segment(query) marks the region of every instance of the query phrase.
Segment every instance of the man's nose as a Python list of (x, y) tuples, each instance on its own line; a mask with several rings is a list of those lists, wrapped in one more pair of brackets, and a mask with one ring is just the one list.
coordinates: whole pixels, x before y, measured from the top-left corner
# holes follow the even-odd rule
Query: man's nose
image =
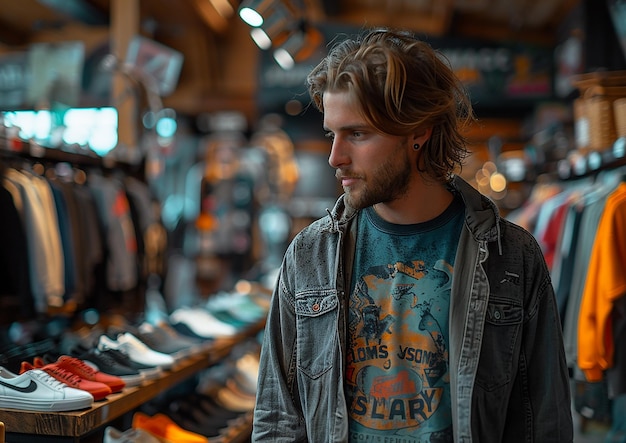
[(334, 168), (338, 168), (349, 163), (349, 155), (348, 155), (344, 145), (339, 138), (335, 137), (333, 140), (330, 153), (328, 160), (329, 165)]

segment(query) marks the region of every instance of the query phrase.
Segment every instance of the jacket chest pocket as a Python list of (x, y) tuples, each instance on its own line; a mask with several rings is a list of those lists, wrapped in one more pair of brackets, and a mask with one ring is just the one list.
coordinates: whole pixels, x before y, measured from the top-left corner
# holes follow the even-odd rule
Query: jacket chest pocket
[(297, 332), (297, 364), (300, 371), (309, 377), (314, 379), (320, 376), (332, 367), (338, 348), (337, 326), (339, 301), (335, 290), (331, 291), (299, 294), (296, 298)]
[(523, 310), (521, 305), (517, 304), (512, 300), (491, 295), (487, 309), (486, 319), (476, 383), (489, 392), (511, 382), (514, 376), (514, 368), (516, 364), (517, 350), (519, 346), (517, 342), (523, 319)]

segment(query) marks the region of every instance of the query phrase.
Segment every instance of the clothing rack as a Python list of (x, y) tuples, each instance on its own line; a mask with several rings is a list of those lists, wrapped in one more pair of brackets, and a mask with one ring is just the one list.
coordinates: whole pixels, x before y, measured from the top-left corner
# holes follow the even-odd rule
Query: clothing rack
[(561, 160), (558, 164), (557, 169), (558, 179), (563, 180), (569, 180), (590, 177), (598, 174), (603, 171), (615, 169), (626, 165), (626, 137), (619, 137), (610, 148), (600, 151), (591, 151), (573, 155), (568, 159)]
[(125, 162), (115, 159), (111, 156), (105, 157), (101, 157), (93, 152), (78, 148), (71, 150), (68, 148), (51, 148), (43, 146), (33, 141), (24, 140), (16, 138), (8, 138), (5, 136), (0, 136), (0, 159), (21, 159), (33, 161), (57, 163), (67, 163), (82, 168), (95, 168), (105, 171), (121, 170), (128, 174), (139, 178), (143, 178), (143, 162), (135, 164)]
[[(60, 182), (65, 182), (81, 186), (92, 181), (99, 176), (107, 178), (124, 177), (145, 183), (143, 175), (143, 164), (130, 164), (106, 157), (101, 157), (92, 152), (79, 152), (78, 147), (72, 151), (68, 148), (47, 148), (34, 142), (0, 135), (0, 180), (11, 169), (24, 170), (46, 178), (58, 178)], [(65, 300), (61, 306), (56, 304), (49, 306), (45, 314), (52, 317), (71, 317), (80, 312), (98, 297), (102, 298), (104, 291), (101, 284), (96, 285), (97, 292), (87, 293), (94, 300), (74, 302), (74, 300)], [(4, 315), (0, 315), (0, 326), (10, 321), (15, 321), (15, 309), (24, 303), (25, 298), (21, 295), (5, 294), (0, 293), (0, 307), (4, 307)], [(131, 312), (137, 309), (141, 302), (145, 282), (139, 279), (137, 287), (130, 290), (116, 290), (115, 295), (124, 306), (132, 305)], [(93, 278), (105, 279), (103, 264), (98, 264), (89, 275)], [(33, 313), (19, 318), (24, 321), (41, 321), (39, 313)], [(80, 211), (81, 215), (89, 212), (83, 207)], [(99, 226), (94, 223), (89, 226)], [(130, 216), (130, 209), (126, 215)], [(110, 251), (103, 247), (103, 251)], [(78, 235), (77, 231), (71, 231)]]
[[(619, 239), (624, 228), (620, 214), (626, 180), (626, 137), (615, 139), (613, 145), (603, 150), (577, 152), (561, 162), (552, 180), (536, 184), (532, 194), (534, 198), (510, 218), (532, 231), (541, 246), (550, 269), (563, 330), (566, 359), (572, 375), (574, 406), (583, 429), (592, 423), (608, 432), (617, 433), (626, 427), (626, 392), (621, 376), (624, 372), (624, 354), (611, 351), (601, 354), (606, 362), (608, 354), (612, 359), (611, 366), (602, 370), (601, 380), (593, 372), (591, 380), (584, 371), (598, 370), (592, 363), (599, 360), (595, 351), (602, 348), (590, 341), (589, 337), (606, 342), (609, 337), (612, 343), (620, 343), (613, 348), (619, 352), (623, 347), (619, 314), (626, 305), (626, 298), (609, 299), (607, 294), (617, 286), (626, 264), (619, 262), (623, 255), (616, 254), (611, 266), (602, 266), (607, 272), (598, 278), (600, 268), (596, 244), (604, 245), (602, 251), (621, 248), (613, 239)], [(599, 306), (613, 306), (610, 310), (611, 319), (608, 323)], [(582, 327), (586, 333), (578, 334), (582, 319), (586, 319)], [(583, 305), (585, 298), (591, 295), (593, 302)], [(579, 346), (580, 337), (585, 337), (584, 346)], [(581, 357), (581, 349), (590, 350)], [(604, 324), (612, 326), (608, 333)], [(585, 367), (579, 366), (583, 358)], [(587, 283), (591, 276), (592, 285)], [(602, 289), (596, 282), (602, 282)]]
[(20, 158), (40, 160), (63, 161), (83, 166), (97, 166), (101, 167), (106, 166), (103, 158), (90, 155), (86, 153), (82, 153), (72, 152), (64, 150), (44, 147), (35, 143), (19, 139), (9, 139), (5, 137), (0, 137), (0, 155), (5, 158)]

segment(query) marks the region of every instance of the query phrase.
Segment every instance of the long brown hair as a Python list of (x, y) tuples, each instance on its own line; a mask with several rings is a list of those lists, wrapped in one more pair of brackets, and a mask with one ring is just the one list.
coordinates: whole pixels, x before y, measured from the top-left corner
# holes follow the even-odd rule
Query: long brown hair
[(467, 154), (466, 140), (461, 131), (464, 125), (474, 119), (471, 103), (464, 86), (456, 76), (445, 58), (428, 44), (416, 38), (406, 31), (398, 31), (383, 28), (368, 31), (358, 38), (344, 40), (336, 44), (329, 53), (307, 76), (307, 85), (312, 102), (323, 113), (323, 94), (327, 91), (350, 91), (360, 105), (366, 121), (380, 132), (392, 135), (408, 136), (432, 126), (432, 135), (420, 150), (419, 169), (435, 180), (447, 181), (457, 166), (461, 166)]

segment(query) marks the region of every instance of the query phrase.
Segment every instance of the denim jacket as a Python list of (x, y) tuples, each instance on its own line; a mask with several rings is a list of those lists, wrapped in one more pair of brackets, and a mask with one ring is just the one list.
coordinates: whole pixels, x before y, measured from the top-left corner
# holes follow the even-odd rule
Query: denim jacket
[[(561, 326), (549, 273), (539, 245), (528, 232), (500, 217), (494, 204), (458, 176), (450, 182), (450, 190), (461, 195), (466, 206), (465, 227), (462, 231), (455, 261), (450, 308), (449, 359), (454, 440), (461, 443), (520, 442), (572, 442), (573, 436), (569, 379), (564, 353)], [(341, 196), (329, 215), (311, 224), (294, 238), (286, 252), (273, 295), (262, 346), (252, 442), (348, 442), (348, 417), (344, 383), (347, 303), (355, 244), (356, 210), (346, 206)]]

